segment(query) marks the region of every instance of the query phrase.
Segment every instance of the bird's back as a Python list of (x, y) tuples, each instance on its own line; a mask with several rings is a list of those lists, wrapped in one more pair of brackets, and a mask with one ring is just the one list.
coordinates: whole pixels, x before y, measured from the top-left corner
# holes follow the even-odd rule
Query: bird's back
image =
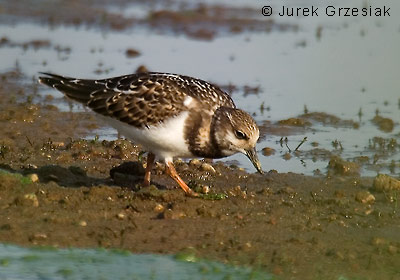
[(214, 111), (221, 106), (235, 108), (235, 105), (230, 96), (219, 88), (209, 83), (202, 80), (176, 74), (149, 72), (122, 76), (99, 80), (78, 79), (46, 73), (42, 73), (47, 76), (39, 77), (39, 81), (60, 91), (70, 98), (84, 104), (100, 114), (117, 119), (121, 121), (137, 127), (156, 125), (161, 122), (180, 113), (184, 110), (189, 110), (187, 102), (188, 98), (192, 98), (206, 110)]

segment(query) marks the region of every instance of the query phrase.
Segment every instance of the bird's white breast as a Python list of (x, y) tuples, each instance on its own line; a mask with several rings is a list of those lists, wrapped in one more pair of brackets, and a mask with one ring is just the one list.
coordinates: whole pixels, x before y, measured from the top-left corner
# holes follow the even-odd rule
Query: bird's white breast
[(150, 151), (162, 159), (177, 157), (193, 157), (192, 153), (188, 150), (188, 145), (185, 140), (184, 130), (185, 126), (185, 121), (188, 116), (188, 112), (183, 112), (177, 116), (168, 119), (156, 126), (145, 127), (140, 129), (118, 120), (107, 117), (103, 117), (104, 120), (113, 127), (118, 130), (119, 133), (136, 143), (140, 144), (148, 151)]

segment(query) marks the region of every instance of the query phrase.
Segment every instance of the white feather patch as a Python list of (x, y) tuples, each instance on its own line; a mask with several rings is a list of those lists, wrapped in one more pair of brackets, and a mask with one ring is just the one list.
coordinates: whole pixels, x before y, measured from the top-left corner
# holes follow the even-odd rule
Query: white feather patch
[(186, 107), (189, 107), (190, 103), (191, 104), (193, 100), (193, 98), (189, 96), (187, 97), (186, 97), (183, 103)]
[(119, 131), (119, 133), (136, 143), (142, 145), (147, 151), (151, 151), (157, 156), (162, 159), (177, 157), (193, 157), (192, 153), (188, 150), (188, 145), (185, 140), (184, 133), (185, 121), (188, 115), (188, 112), (184, 112), (177, 116), (169, 119), (155, 126), (150, 126), (150, 128), (143, 128), (139, 129), (115, 119), (101, 116), (106, 122)]

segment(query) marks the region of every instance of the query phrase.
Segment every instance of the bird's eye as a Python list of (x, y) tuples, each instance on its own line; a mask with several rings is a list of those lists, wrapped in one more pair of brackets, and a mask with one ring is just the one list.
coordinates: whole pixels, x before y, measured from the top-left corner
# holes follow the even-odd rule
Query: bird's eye
[(245, 139), (247, 138), (246, 134), (239, 130), (235, 130), (235, 136), (239, 139)]

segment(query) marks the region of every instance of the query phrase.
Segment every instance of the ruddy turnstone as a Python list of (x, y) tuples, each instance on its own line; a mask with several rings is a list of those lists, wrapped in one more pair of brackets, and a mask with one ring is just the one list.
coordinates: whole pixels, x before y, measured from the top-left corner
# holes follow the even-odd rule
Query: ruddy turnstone
[(220, 158), (232, 155), (239, 152), (245, 154), (251, 161), (259, 173), (263, 173), (255, 148), (259, 135), (259, 129), (251, 116), (241, 109), (237, 109), (231, 97), (219, 88), (205, 81), (186, 76), (174, 74), (149, 72), (129, 75), (99, 80), (77, 79), (48, 73), (41, 73), (45, 76), (39, 78), (39, 82), (59, 90), (68, 97), (81, 103), (103, 116), (106, 121), (123, 135), (137, 143), (141, 144), (148, 152), (147, 163), (144, 179), (144, 186), (150, 185), (150, 176), (154, 161), (156, 156), (164, 160), (166, 165), (166, 171), (188, 195), (196, 195), (177, 174), (173, 164), (173, 157), (180, 157), (184, 158), (193, 157)]

